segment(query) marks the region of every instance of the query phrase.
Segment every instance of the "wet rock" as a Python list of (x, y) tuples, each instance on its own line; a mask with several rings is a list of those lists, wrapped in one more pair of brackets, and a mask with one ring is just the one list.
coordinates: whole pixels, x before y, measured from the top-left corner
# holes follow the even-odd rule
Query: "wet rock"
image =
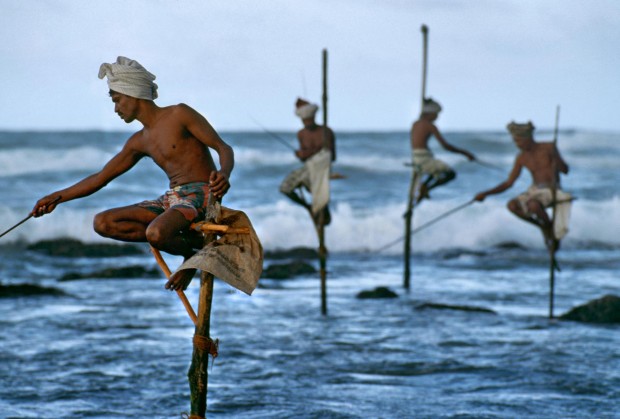
[(471, 312), (478, 312), (496, 314), (493, 310), (482, 307), (472, 306), (453, 305), (434, 303), (424, 303), (417, 306), (416, 309), (420, 310), (429, 309), (452, 310), (464, 311)]
[(35, 243), (27, 247), (27, 250), (43, 253), (51, 256), (66, 257), (113, 257), (144, 254), (141, 248), (137, 246), (128, 244), (87, 244), (77, 240), (66, 238), (64, 239), (46, 240)]
[(270, 251), (265, 252), (264, 257), (268, 259), (318, 259), (318, 253), (316, 249), (302, 247), (298, 247), (289, 249)]
[(508, 241), (506, 242), (502, 242), (494, 246), (495, 248), (507, 250), (515, 249), (520, 250), (524, 250), (527, 248), (521, 244), (517, 242)]
[(575, 307), (566, 313), (560, 316), (559, 319), (593, 323), (620, 323), (620, 297), (613, 295), (606, 295), (601, 298), (589, 301), (585, 304)]
[(280, 264), (273, 264), (263, 270), (261, 277), (273, 279), (288, 279), (297, 276), (316, 273), (318, 271), (313, 266), (299, 260), (297, 260), (290, 263)]
[(140, 278), (163, 278), (163, 273), (154, 268), (148, 269), (138, 265), (134, 266), (115, 268), (109, 268), (98, 271), (87, 273), (79, 273), (73, 272), (63, 275), (58, 281), (68, 281), (86, 279), (91, 279), (95, 278), (100, 279)]
[(0, 298), (22, 297), (35, 296), (42, 296), (46, 295), (53, 296), (65, 296), (67, 294), (61, 290), (51, 287), (46, 287), (34, 284), (11, 284), (5, 285), (0, 283)]
[(368, 290), (362, 291), (357, 294), (356, 298), (361, 299), (376, 299), (393, 298), (397, 298), (399, 294), (397, 294), (386, 287), (378, 287), (373, 290)]

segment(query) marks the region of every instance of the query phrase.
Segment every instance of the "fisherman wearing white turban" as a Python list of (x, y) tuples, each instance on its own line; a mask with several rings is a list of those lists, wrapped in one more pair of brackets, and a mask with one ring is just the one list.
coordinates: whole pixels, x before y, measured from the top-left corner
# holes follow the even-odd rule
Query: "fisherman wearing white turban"
[(107, 77), (108, 86), (110, 90), (130, 96), (138, 99), (153, 100), (158, 97), (157, 90), (158, 86), (154, 81), (157, 77), (145, 69), (141, 64), (134, 60), (119, 55), (115, 63), (105, 63), (101, 64), (98, 75), (100, 79)]
[(444, 184), (452, 180), (456, 177), (456, 173), (449, 165), (442, 161), (435, 158), (428, 146), (429, 141), (433, 135), (445, 150), (465, 155), (470, 161), (475, 160), (474, 155), (467, 151), (456, 147), (447, 142), (439, 131), (434, 122), (442, 108), (439, 103), (430, 98), (425, 98), (423, 102), (420, 118), (412, 125), (410, 137), (412, 152), (412, 160), (414, 171), (425, 177), (420, 186), (416, 202), (420, 202), (423, 198), (430, 198), (429, 192), (434, 188)]
[[(560, 173), (568, 174), (569, 167), (561, 156), (554, 142), (537, 142), (533, 136), (534, 126), (530, 121), (520, 124), (512, 122), (508, 124), (507, 128), (520, 152), (507, 179), (495, 187), (477, 194), (474, 199), (481, 202), (489, 195), (501, 193), (511, 187), (519, 176), (523, 168), (529, 169), (533, 182), (527, 191), (514, 198), (507, 203), (510, 211), (520, 218), (541, 228), (546, 245), (551, 250), (556, 251), (559, 247), (559, 241), (567, 234), (572, 198), (570, 194), (560, 189)], [(555, 189), (555, 202), (556, 214), (553, 222), (545, 209), (554, 206), (554, 187)]]
[[(283, 181), (279, 191), (295, 202), (305, 207), (311, 214), (316, 221), (321, 212), (325, 213), (324, 223), (329, 224), (331, 218), (328, 207), (329, 199), (329, 185), (331, 162), (335, 160), (335, 135), (329, 127), (325, 127), (316, 124), (315, 117), (318, 106), (298, 97), (295, 106), (295, 113), (302, 121), (304, 128), (297, 133), (300, 148), (295, 151), (295, 155), (304, 162), (304, 166), (291, 172)], [(303, 197), (302, 188), (309, 191), (313, 199), (310, 205)], [(327, 145), (324, 144), (324, 131), (327, 135)]]
[[(144, 157), (150, 157), (156, 165), (162, 169), (168, 178), (168, 190), (158, 198), (107, 210), (96, 215), (93, 223), (95, 231), (102, 236), (122, 241), (137, 242), (147, 242), (154, 248), (190, 259), (202, 245), (202, 237), (189, 227), (192, 223), (204, 219), (210, 198), (221, 199), (230, 187), (229, 178), (234, 165), (234, 154), (232, 148), (223, 141), (205, 117), (186, 104), (179, 104), (161, 107), (153, 101), (157, 96), (157, 86), (154, 82), (155, 76), (136, 61), (120, 56), (115, 63), (103, 63), (99, 69), (99, 78), (107, 77), (109, 92), (116, 113), (127, 123), (138, 121), (144, 126), (132, 135), (121, 149), (101, 170), (66, 188), (52, 193), (40, 199), (33, 209), (32, 214), (37, 217), (53, 211), (58, 204), (93, 194), (133, 167)], [(196, 271), (183, 271), (172, 274), (165, 286), (168, 290), (179, 290), (187, 287)], [(210, 150), (214, 150), (219, 156), (219, 170), (216, 165)]]

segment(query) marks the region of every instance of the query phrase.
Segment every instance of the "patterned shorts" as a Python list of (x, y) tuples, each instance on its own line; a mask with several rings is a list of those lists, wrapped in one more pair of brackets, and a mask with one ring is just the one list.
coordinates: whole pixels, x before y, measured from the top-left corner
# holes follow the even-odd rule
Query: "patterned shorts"
[(194, 182), (183, 185), (176, 186), (155, 200), (146, 200), (137, 204), (138, 207), (144, 208), (159, 215), (171, 208), (178, 210), (189, 222), (199, 219), (204, 218), (207, 206), (210, 189), (208, 183), (202, 182)]

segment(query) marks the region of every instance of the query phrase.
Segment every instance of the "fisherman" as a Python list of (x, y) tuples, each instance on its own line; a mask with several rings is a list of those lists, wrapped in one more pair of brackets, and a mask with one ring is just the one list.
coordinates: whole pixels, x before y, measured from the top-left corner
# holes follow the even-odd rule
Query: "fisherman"
[[(555, 253), (559, 246), (559, 240), (565, 236), (568, 231), (568, 220), (570, 213), (570, 205), (571, 196), (560, 189), (560, 173), (568, 174), (569, 168), (553, 142), (538, 142), (533, 138), (534, 125), (530, 122), (521, 124), (512, 122), (506, 126), (520, 152), (517, 156), (512, 169), (507, 179), (495, 187), (486, 191), (478, 193), (474, 199), (481, 202), (489, 195), (501, 193), (511, 187), (519, 176), (523, 168), (529, 169), (532, 177), (532, 184), (527, 191), (510, 200), (507, 205), (508, 209), (518, 217), (539, 227), (542, 231), (546, 246)], [(554, 226), (545, 208), (554, 206), (553, 197), (553, 189), (555, 185), (556, 191), (556, 215)]]
[(456, 178), (456, 173), (449, 165), (442, 161), (434, 158), (434, 155), (428, 147), (428, 142), (433, 135), (445, 150), (456, 153), (459, 153), (467, 157), (471, 161), (475, 160), (475, 156), (471, 153), (467, 151), (456, 147), (447, 142), (441, 134), (434, 122), (442, 108), (439, 103), (430, 98), (424, 98), (420, 118), (413, 123), (411, 130), (410, 137), (412, 152), (412, 160), (414, 169), (427, 176), (425, 180), (422, 181), (417, 202), (419, 202), (424, 198), (430, 198), (429, 191)]
[[(195, 110), (185, 104), (160, 107), (153, 101), (158, 97), (155, 76), (136, 61), (125, 57), (119, 57), (115, 63), (102, 63), (97, 76), (101, 79), (106, 77), (115, 113), (128, 124), (137, 119), (144, 127), (129, 138), (119, 153), (109, 160), (101, 170), (66, 188), (52, 193), (38, 200), (32, 211), (32, 216), (39, 217), (53, 211), (58, 204), (93, 194), (130, 169), (145, 157), (149, 157), (167, 174), (170, 189), (158, 198), (118, 208), (109, 209), (96, 215), (94, 219), (94, 229), (101, 236), (128, 242), (147, 242), (157, 249), (189, 259), (202, 245), (202, 239), (198, 233), (188, 230), (191, 223), (204, 218), (209, 194), (220, 200), (230, 188), (229, 178), (234, 166), (233, 149), (223, 141), (207, 120)], [(180, 271), (171, 276), (164, 287), (170, 290), (186, 289), (195, 274), (196, 269)], [(218, 171), (208, 148), (215, 150), (219, 157), (220, 167)]]
[[(309, 211), (316, 223), (322, 210), (325, 225), (330, 224), (331, 218), (328, 206), (329, 194), (329, 171), (331, 162), (336, 160), (335, 141), (335, 135), (329, 127), (324, 127), (315, 123), (315, 116), (318, 110), (318, 106), (298, 97), (296, 104), (296, 109), (295, 113), (302, 121), (304, 128), (298, 131), (297, 136), (300, 148), (295, 151), (295, 155), (303, 162), (304, 166), (291, 172), (283, 181), (280, 186), (280, 191), (294, 202), (301, 205)], [(304, 188), (312, 194), (312, 203), (307, 203), (300, 189)], [(327, 145), (324, 144), (324, 133), (326, 133)]]

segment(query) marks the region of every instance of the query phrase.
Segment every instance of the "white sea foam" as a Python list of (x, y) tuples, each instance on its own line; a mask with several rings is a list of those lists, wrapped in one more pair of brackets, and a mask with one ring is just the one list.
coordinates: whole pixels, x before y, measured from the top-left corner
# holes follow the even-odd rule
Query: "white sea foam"
[(65, 172), (68, 170), (99, 170), (113, 155), (94, 147), (85, 146), (71, 149), (39, 149), (23, 148), (8, 150), (4, 150), (0, 155), (0, 166), (2, 169), (0, 172), (1, 177), (51, 172)]
[[(426, 252), (452, 248), (484, 249), (504, 242), (516, 242), (527, 247), (542, 248), (543, 244), (538, 229), (520, 220), (508, 212), (502, 200), (488, 200), (483, 203), (474, 203), (415, 234), (412, 243), (414, 252)], [(389, 204), (368, 210), (355, 210), (347, 203), (338, 203), (332, 209), (332, 223), (326, 229), (326, 243), (331, 252), (370, 252), (379, 251), (389, 254), (401, 254), (403, 245), (404, 225), (403, 217), (404, 205)], [(318, 247), (317, 236), (311, 220), (306, 210), (282, 198), (272, 204), (245, 209), (266, 249), (285, 249), (299, 246)], [(2, 244), (18, 241), (33, 242), (45, 239), (69, 237), (88, 242), (108, 241), (96, 235), (92, 228), (92, 218), (100, 209), (77, 209), (69, 207), (60, 208), (41, 218), (31, 220), (2, 238)], [(612, 246), (620, 246), (620, 230), (614, 221), (620, 218), (620, 195), (606, 201), (576, 201), (572, 209), (570, 231), (564, 241), (566, 247), (585, 242), (596, 243)], [(413, 229), (464, 203), (444, 200), (440, 201), (428, 201), (415, 210)], [(0, 205), (1, 230), (5, 230), (23, 218), (24, 214)]]

